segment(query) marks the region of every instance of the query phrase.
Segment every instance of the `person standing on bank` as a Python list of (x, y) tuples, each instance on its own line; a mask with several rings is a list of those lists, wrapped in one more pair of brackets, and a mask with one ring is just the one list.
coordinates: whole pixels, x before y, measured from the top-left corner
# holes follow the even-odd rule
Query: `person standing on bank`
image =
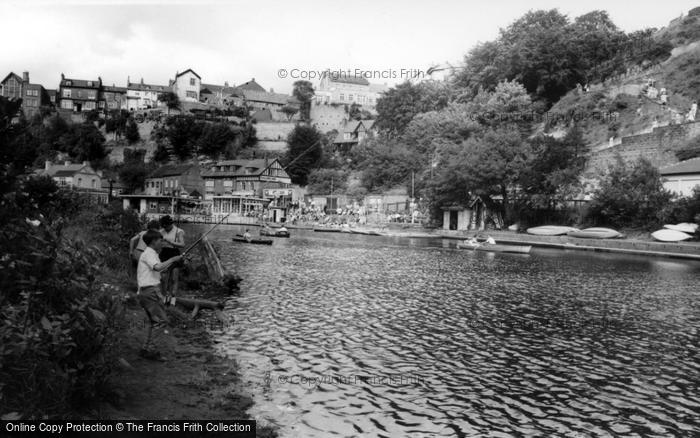
[(161, 227), (159, 220), (152, 220), (148, 222), (146, 230), (140, 232), (133, 237), (132, 237), (130, 241), (129, 252), (132, 262), (132, 266), (135, 272), (141, 255), (147, 246), (143, 239), (143, 237), (148, 230), (152, 230), (159, 231)]
[(137, 281), (138, 285), (137, 298), (146, 313), (149, 320), (145, 341), (139, 353), (145, 359), (165, 361), (161, 353), (154, 347), (160, 345), (162, 336), (168, 333), (166, 329), (168, 320), (165, 310), (165, 304), (170, 302), (170, 298), (163, 295), (161, 288), (161, 272), (180, 262), (182, 257), (177, 255), (164, 262), (160, 260), (158, 253), (162, 250), (164, 242), (161, 234), (154, 230), (148, 230), (142, 237), (147, 246), (141, 255), (137, 267)]
[[(163, 237), (163, 247), (160, 255), (160, 259), (163, 263), (172, 258), (180, 255), (180, 248), (184, 248), (185, 244), (184, 231), (174, 225), (172, 219), (168, 214), (160, 219), (160, 224), (162, 228), (160, 231)], [(173, 264), (171, 269), (165, 273), (163, 280), (163, 289), (168, 295), (177, 296), (179, 288), (179, 273), (182, 262)]]

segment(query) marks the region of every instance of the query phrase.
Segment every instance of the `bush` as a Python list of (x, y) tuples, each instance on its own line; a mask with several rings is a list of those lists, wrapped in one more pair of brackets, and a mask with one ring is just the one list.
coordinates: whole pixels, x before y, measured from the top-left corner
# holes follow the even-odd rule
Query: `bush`
[[(107, 207), (97, 207), (75, 192), (59, 190), (49, 178), (31, 178), (15, 181), (13, 190), (6, 190), (0, 201), (0, 219), (4, 225), (0, 236), (0, 413), (17, 412), (24, 418), (40, 418), (44, 416), (65, 416), (95, 400), (100, 395), (115, 362), (117, 339), (116, 329), (121, 318), (122, 306), (118, 300), (100, 287), (97, 278), (104, 266), (124, 265), (127, 261), (125, 239), (139, 224), (132, 213), (118, 213), (116, 203)], [(67, 239), (68, 223), (80, 229), (80, 233)]]
[(660, 213), (670, 202), (671, 194), (663, 188), (661, 177), (658, 171), (648, 160), (641, 158), (631, 166), (627, 166), (618, 155), (616, 164), (610, 167), (608, 175), (602, 180), (599, 188), (594, 194), (587, 213), (586, 221), (596, 225), (647, 230), (658, 229), (662, 221)]

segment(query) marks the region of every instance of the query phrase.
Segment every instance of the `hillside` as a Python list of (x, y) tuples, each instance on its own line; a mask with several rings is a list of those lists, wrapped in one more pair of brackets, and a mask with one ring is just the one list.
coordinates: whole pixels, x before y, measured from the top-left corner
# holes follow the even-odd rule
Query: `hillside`
[[(651, 132), (654, 126), (663, 126), (685, 121), (685, 117), (700, 95), (700, 15), (693, 15), (676, 18), (669, 25), (657, 31), (653, 37), (656, 41), (669, 42), (674, 46), (670, 57), (658, 64), (629, 65), (626, 72), (599, 83), (590, 83), (588, 92), (572, 90), (559, 100), (549, 111), (553, 114), (576, 114), (580, 119), (580, 125), (586, 142), (593, 151), (608, 147), (612, 136), (614, 144), (619, 144), (621, 137)], [(546, 132), (555, 135), (566, 129), (567, 123), (554, 123), (543, 127)], [(663, 103), (660, 95), (663, 88), (667, 92), (667, 101)], [(649, 92), (650, 85), (654, 89)]]

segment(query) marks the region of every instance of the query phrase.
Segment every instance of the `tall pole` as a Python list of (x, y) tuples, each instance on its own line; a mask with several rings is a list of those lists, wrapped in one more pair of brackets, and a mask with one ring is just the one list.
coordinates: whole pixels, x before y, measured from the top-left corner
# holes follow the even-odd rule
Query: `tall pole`
[(415, 183), (414, 176), (415, 172), (413, 170), (412, 173), (412, 195), (411, 197), (413, 202), (414, 196)]

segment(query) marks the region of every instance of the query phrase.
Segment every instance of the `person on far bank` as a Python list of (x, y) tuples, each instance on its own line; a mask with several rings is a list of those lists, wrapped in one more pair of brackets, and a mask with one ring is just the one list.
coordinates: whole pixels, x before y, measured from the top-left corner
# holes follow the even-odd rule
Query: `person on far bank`
[(143, 239), (143, 237), (148, 230), (152, 230), (159, 231), (160, 227), (160, 222), (157, 220), (152, 220), (148, 222), (146, 230), (140, 232), (131, 238), (129, 246), (129, 252), (131, 259), (134, 272), (136, 271), (139, 259), (141, 255), (147, 246)]
[[(160, 253), (160, 260), (164, 262), (172, 258), (180, 255), (180, 249), (185, 247), (185, 234), (183, 230), (175, 226), (171, 217), (168, 214), (160, 219), (161, 228), (160, 232), (163, 237), (163, 247)], [(184, 265), (180, 262), (172, 265), (171, 269), (165, 272), (163, 277), (163, 291), (172, 296), (177, 296), (179, 288), (179, 270)]]
[(138, 354), (147, 359), (164, 361), (163, 355), (155, 348), (162, 342), (162, 337), (168, 334), (166, 329), (168, 320), (165, 310), (165, 304), (170, 302), (170, 298), (163, 295), (161, 288), (161, 273), (180, 261), (182, 257), (177, 255), (164, 262), (160, 260), (158, 254), (163, 248), (164, 241), (161, 234), (154, 230), (148, 230), (142, 237), (147, 246), (141, 255), (137, 267), (137, 281), (138, 285), (137, 298), (147, 315), (149, 322), (143, 347)]

